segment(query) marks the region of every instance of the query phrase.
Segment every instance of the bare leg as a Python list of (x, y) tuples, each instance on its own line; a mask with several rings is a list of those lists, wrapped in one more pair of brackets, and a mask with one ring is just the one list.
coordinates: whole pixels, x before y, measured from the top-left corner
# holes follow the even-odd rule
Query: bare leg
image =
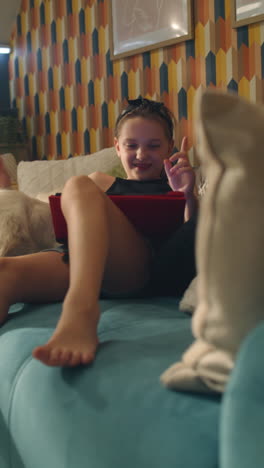
[[(0, 259), (0, 325), (7, 319), (9, 306), (16, 302), (47, 302), (62, 301), (64, 298), (69, 286), (69, 268), (66, 264), (62, 262), (61, 254), (54, 252), (43, 252), (19, 257), (5, 257)], [(59, 348), (52, 346), (56, 343), (56, 339), (52, 338), (49, 342), (46, 350), (42, 351), (42, 347), (36, 348), (32, 355), (49, 365), (73, 365), (89, 363), (94, 358), (95, 350), (97, 346), (97, 338), (94, 342), (94, 329), (87, 324), (86, 328), (79, 328), (78, 337), (69, 329), (69, 334), (63, 336), (64, 346)], [(59, 328), (57, 328), (53, 337), (59, 337)], [(78, 304), (74, 304), (72, 309), (73, 315)], [(74, 329), (77, 334), (78, 321), (74, 325)]]
[(63, 304), (62, 314), (55, 331), (48, 343), (35, 349), (33, 354), (36, 358), (49, 365), (74, 366), (80, 364), (87, 364), (93, 360), (98, 343), (97, 332), (97, 327), (99, 316), (98, 298), (102, 284), (110, 292), (127, 292), (144, 286), (148, 278), (149, 269), (150, 251), (144, 240), (138, 233), (123, 214), (95, 184), (86, 176), (71, 178), (66, 185), (61, 200), (63, 212), (67, 222), (70, 257), (70, 285)]
[(19, 257), (4, 257), (0, 258), (0, 325), (6, 320), (10, 305), (17, 302), (50, 302), (63, 300), (69, 285), (69, 268), (61, 260), (61, 254), (54, 252), (43, 252)]

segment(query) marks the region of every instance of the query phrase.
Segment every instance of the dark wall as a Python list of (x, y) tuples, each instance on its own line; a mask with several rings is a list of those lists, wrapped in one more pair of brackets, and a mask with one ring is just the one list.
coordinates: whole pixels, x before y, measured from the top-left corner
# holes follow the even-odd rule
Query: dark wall
[(8, 68), (9, 54), (0, 54), (0, 110), (6, 109), (10, 108), (10, 100), (9, 81), (9, 75)]

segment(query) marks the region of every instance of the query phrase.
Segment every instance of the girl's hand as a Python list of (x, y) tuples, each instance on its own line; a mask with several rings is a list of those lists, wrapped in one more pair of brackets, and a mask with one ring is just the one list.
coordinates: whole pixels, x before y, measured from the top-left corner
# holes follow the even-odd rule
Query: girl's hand
[[(195, 174), (193, 169), (189, 161), (187, 153), (187, 137), (184, 137), (182, 140), (180, 152), (174, 154), (168, 159), (164, 159), (164, 167), (168, 180), (169, 185), (173, 191), (182, 191), (185, 195), (186, 199), (193, 195), (194, 188), (195, 182)], [(177, 163), (173, 166), (172, 162), (177, 161)]]

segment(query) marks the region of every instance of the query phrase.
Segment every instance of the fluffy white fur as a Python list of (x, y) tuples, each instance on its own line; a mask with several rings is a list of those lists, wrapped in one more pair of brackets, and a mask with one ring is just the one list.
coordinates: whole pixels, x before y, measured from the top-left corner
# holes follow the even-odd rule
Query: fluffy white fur
[(197, 275), (192, 281), (186, 290), (179, 304), (179, 309), (182, 311), (187, 312), (191, 314), (194, 312), (196, 307), (198, 303), (197, 294)]
[(49, 204), (39, 200), (29, 197), (22, 192), (5, 189), (0, 189), (0, 256), (15, 256), (37, 252), (47, 248), (53, 248), (56, 244), (52, 221)]
[(264, 144), (264, 105), (252, 103), (234, 94), (208, 89), (201, 93), (197, 94), (195, 112), (195, 137), (197, 154), (205, 169), (209, 184), (200, 206), (196, 240), (197, 282), (197, 293), (198, 303), (192, 319), (192, 332), (196, 339), (183, 355), (181, 360), (169, 367), (161, 376), (162, 382), (169, 387), (180, 390), (224, 392), (243, 340), (264, 318), (264, 291), (263, 287), (264, 265), (261, 253), (263, 247), (264, 229), (263, 207), (264, 203), (263, 175), (264, 169), (264, 158), (261, 150)]

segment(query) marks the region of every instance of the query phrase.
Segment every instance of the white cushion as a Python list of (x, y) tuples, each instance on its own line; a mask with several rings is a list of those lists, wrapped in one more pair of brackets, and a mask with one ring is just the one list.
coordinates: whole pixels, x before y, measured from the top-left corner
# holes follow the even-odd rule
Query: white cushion
[(93, 154), (75, 157), (64, 160), (54, 160), (44, 161), (40, 160), (36, 161), (22, 161), (18, 164), (17, 173), (18, 186), (19, 190), (30, 196), (35, 197), (40, 193), (53, 193), (57, 191), (61, 191), (66, 181), (72, 176), (76, 175), (89, 174), (96, 171), (107, 172), (109, 171), (120, 162), (114, 147), (106, 148)]

